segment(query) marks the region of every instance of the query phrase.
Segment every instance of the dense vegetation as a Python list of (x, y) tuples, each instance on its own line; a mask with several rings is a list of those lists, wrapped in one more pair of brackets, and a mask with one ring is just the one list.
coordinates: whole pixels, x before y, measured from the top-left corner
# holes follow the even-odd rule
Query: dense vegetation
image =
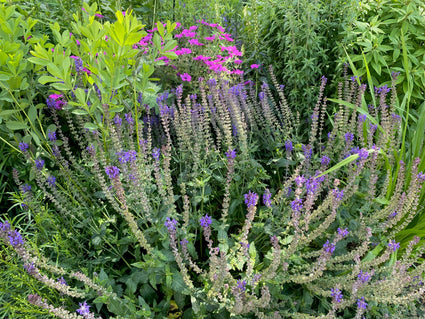
[(0, 318), (414, 318), (423, 316), (425, 228), (424, 200), (425, 162), (424, 43), (425, 7), (420, 0), (388, 1), (277, 1), (273, 0), (191, 1), (31, 1), (0, 1), (0, 207)]

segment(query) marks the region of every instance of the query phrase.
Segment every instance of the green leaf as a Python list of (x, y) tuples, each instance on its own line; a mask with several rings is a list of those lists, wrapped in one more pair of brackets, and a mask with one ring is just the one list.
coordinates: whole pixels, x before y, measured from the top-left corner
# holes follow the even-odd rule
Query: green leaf
[(17, 121), (7, 121), (6, 123), (6, 127), (11, 130), (16, 130), (29, 129), (29, 128), (26, 123), (24, 123)]
[(93, 123), (85, 123), (84, 126), (84, 128), (86, 128), (91, 131), (94, 131), (98, 130), (99, 127), (97, 127), (99, 126)]
[(72, 113), (78, 115), (86, 115), (89, 113), (85, 110), (80, 109), (76, 109), (71, 112)]
[(51, 82), (59, 82), (63, 80), (59, 79), (58, 79), (54, 77), (50, 76), (42, 76), (38, 79), (39, 83), (40, 83), (44, 85), (45, 84)]
[(153, 39), (154, 46), (156, 47), (159, 52), (161, 49), (161, 39), (159, 35), (155, 33)]
[(56, 65), (52, 63), (50, 63), (47, 65), (47, 69), (50, 74), (59, 79), (62, 81), (63, 75), (62, 73)]
[(158, 31), (162, 38), (164, 38), (164, 28), (163, 24), (159, 21), (157, 23), (157, 27)]

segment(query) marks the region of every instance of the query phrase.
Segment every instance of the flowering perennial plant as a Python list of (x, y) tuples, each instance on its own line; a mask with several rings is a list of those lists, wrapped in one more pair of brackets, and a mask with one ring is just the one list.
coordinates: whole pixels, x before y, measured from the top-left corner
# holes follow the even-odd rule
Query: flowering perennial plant
[[(54, 144), (47, 135), (42, 160), (34, 144), (19, 145), (24, 160), (30, 163), (35, 178), (30, 181), (16, 171), (14, 176), (29, 214), (37, 214), (46, 200), (67, 222), (56, 226), (65, 230), (64, 236), (77, 236), (81, 230), (91, 236), (80, 236), (82, 264), (60, 267), (43, 257), (43, 248), (30, 245), (10, 222), (0, 223), (0, 238), (22, 260), (24, 273), (61, 294), (74, 305), (73, 311), (51, 305), (42, 291), (28, 295), (28, 302), (61, 318), (92, 318), (99, 315), (133, 318), (166, 316), (173, 297), (186, 314), (203, 318), (209, 315), (250, 316), (261, 318), (284, 318), (312, 316), (336, 317), (345, 311), (360, 317), (374, 307), (381, 315), (392, 305), (412, 306), (425, 291), (413, 278), (422, 278), (425, 266), (418, 264), (425, 247), (416, 236), (404, 248), (395, 238), (397, 232), (406, 227), (415, 216), (424, 179), (417, 159), (409, 172), (400, 169), (395, 184), (396, 191), (386, 199), (389, 183), (385, 162), (394, 163), (401, 131), (399, 122), (389, 120), (396, 106), (386, 103), (387, 90), (378, 91), (380, 103), (366, 119), (359, 118), (357, 104), (352, 109), (343, 104), (361, 103), (365, 87), (356, 83), (349, 84), (346, 103), (338, 105), (328, 140), (323, 129), (328, 100), (320, 93), (312, 121), (312, 129), (307, 141), (296, 134), (295, 121), (282, 90), (271, 72), (273, 86), (278, 93), (278, 100), (272, 93), (272, 84), (261, 86), (261, 99), (250, 82), (232, 82), (226, 79), (197, 79), (198, 92), (184, 98), (182, 86), (178, 88), (173, 102), (165, 95), (158, 96), (159, 112), (140, 103), (135, 94), (135, 106), (122, 115), (102, 97), (100, 127), (91, 126), (92, 116), (67, 108), (49, 107), (57, 134)], [(63, 93), (66, 105), (78, 103), (81, 87)], [(181, 38), (194, 39), (197, 28), (190, 28), (180, 32)], [(70, 146), (69, 139), (74, 140), (85, 163), (80, 162)], [(68, 122), (62, 125), (57, 115), (67, 116)], [(34, 200), (35, 193), (44, 195), (43, 201)], [(322, 78), (320, 88), (322, 94), (327, 78)], [(360, 123), (365, 124), (360, 137), (357, 130)], [(70, 134), (66, 135), (63, 125), (68, 125)], [(373, 130), (367, 129), (370, 123), (377, 126)], [(238, 53), (228, 47), (224, 51)], [(401, 192), (407, 182), (407, 192)]]

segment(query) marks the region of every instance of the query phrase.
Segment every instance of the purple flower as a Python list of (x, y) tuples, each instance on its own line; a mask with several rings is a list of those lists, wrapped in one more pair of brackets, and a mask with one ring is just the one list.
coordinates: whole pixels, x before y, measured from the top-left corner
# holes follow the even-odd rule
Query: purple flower
[(346, 142), (349, 143), (353, 141), (354, 137), (354, 136), (351, 132), (347, 132), (344, 136)]
[(56, 102), (53, 98), (47, 98), (46, 101), (46, 105), (49, 106), (47, 107), (51, 109), (55, 108)]
[(142, 104), (143, 98), (143, 94), (144, 93), (140, 92), (138, 94), (137, 102), (140, 104)]
[(35, 264), (33, 263), (29, 263), (31, 264), (24, 264), (23, 266), (26, 271), (30, 274), (35, 270)]
[(157, 161), (159, 161), (160, 153), (160, 149), (158, 148), (154, 148), (152, 152), (152, 154), (153, 158)]
[(371, 277), (369, 273), (367, 272), (363, 272), (361, 269), (358, 275), (358, 279), (363, 283), (365, 283), (369, 281)]
[(181, 246), (186, 246), (188, 243), (188, 241), (185, 237), (184, 239), (180, 241)]
[(134, 119), (132, 117), (131, 113), (125, 113), (124, 116), (125, 114), (125, 118), (127, 122), (129, 125), (133, 125), (134, 123)]
[(172, 231), (176, 230), (176, 226), (178, 222), (174, 219), (171, 220), (170, 217), (167, 217), (166, 221), (164, 223), (165, 226), (167, 227), (168, 231)]
[(323, 246), (324, 250), (328, 253), (332, 254), (333, 253), (335, 249), (335, 245), (334, 243), (330, 243), (328, 239), (325, 244)]
[(245, 291), (246, 289), (246, 282), (245, 280), (241, 281), (243, 280), (238, 280), (237, 283), (237, 289), (238, 287), (241, 291)]
[(337, 288), (331, 289), (331, 295), (336, 303), (341, 303), (343, 298), (343, 294), (342, 293), (339, 289), (339, 288), (335, 287)]
[(364, 296), (362, 296), (361, 299), (357, 299), (357, 305), (358, 309), (366, 309), (368, 304), (365, 301)]
[(368, 155), (369, 154), (367, 149), (363, 148), (361, 149), (360, 149), (358, 153), (359, 157), (360, 160), (364, 160), (367, 159)]
[(344, 194), (343, 190), (333, 189), (333, 193), (336, 199), (341, 200), (342, 200)]
[(27, 193), (31, 191), (31, 186), (27, 184), (24, 184), (22, 187), (22, 191), (25, 193)]
[(210, 226), (212, 222), (212, 221), (211, 217), (207, 214), (199, 220), (200, 223), (203, 228), (206, 228)]
[(212, 86), (216, 86), (217, 84), (217, 82), (215, 78), (212, 78), (207, 81), (207, 85)]
[(3, 232), (8, 232), (10, 229), (10, 223), (7, 221), (3, 222), (5, 223), (0, 223), (0, 231)]
[(48, 184), (49, 183), (51, 187), (56, 187), (56, 177), (51, 175), (51, 177), (50, 175), (47, 179)]
[(366, 120), (366, 115), (364, 114), (359, 114), (358, 116), (358, 120), (361, 124), (362, 123)]
[(301, 199), (296, 199), (290, 203), (291, 207), (294, 212), (299, 212), (303, 207), (303, 203), (302, 205), (303, 200)]
[(24, 244), (24, 243), (23, 239), (21, 235), (17, 230), (13, 230), (8, 232), (8, 236), (10, 244), (10, 245), (15, 246)]
[(53, 142), (57, 140), (56, 133), (55, 131), (48, 130), (48, 137), (51, 142)]
[(398, 250), (397, 249), (401, 248), (400, 247), (400, 243), (395, 242), (395, 240), (390, 240), (389, 244), (388, 242), (388, 247), (394, 251), (394, 252)]
[(260, 101), (264, 99), (265, 95), (265, 93), (263, 92), (259, 92), (259, 97)]
[(266, 188), (264, 193), (263, 196), (263, 203), (266, 207), (270, 208), (272, 207), (271, 204), (271, 197), (272, 195), (269, 189)]
[(27, 143), (21, 142), (19, 143), (19, 147), (22, 152), (26, 152), (28, 150), (29, 146)]
[(245, 200), (245, 204), (246, 204), (248, 208), (255, 206), (256, 206), (258, 198), (258, 196), (257, 194), (250, 191), (249, 192), (248, 194), (244, 194)]
[(302, 145), (302, 150), (304, 153), (305, 158), (308, 160), (310, 160), (312, 156), (312, 150), (310, 145)]
[(115, 124), (115, 125), (120, 126), (122, 125), (122, 120), (117, 113), (113, 119), (113, 120)]
[(328, 156), (324, 155), (321, 159), (321, 165), (326, 166), (330, 163), (330, 158)]
[(229, 148), (228, 152), (225, 153), (226, 156), (228, 160), (234, 160), (236, 156), (236, 152), (235, 149), (231, 149)]
[(342, 237), (346, 237), (349, 233), (348, 228), (343, 229), (339, 228), (337, 230), (339, 235)]
[(279, 87), (282, 91), (283, 90), (285, 86), (285, 85), (280, 84)]
[(288, 140), (285, 142), (285, 146), (286, 152), (291, 152), (293, 150), (293, 146), (292, 141)]
[(45, 163), (43, 159), (39, 158), (38, 157), (35, 161), (36, 168), (39, 170), (42, 170), (43, 168)]
[(300, 176), (298, 176), (295, 178), (295, 182), (297, 186), (298, 187), (302, 187), (305, 181), (304, 175)]
[(390, 218), (390, 219), (395, 217), (397, 214), (398, 213), (394, 211), (394, 212), (389, 215), (388, 218)]
[(125, 152), (123, 151), (116, 153), (118, 155), (118, 159), (120, 163), (135, 162), (137, 157), (137, 152), (133, 150)]
[(83, 62), (81, 58), (79, 57), (75, 58), (74, 60), (76, 72), (82, 72), (83, 70)]
[(261, 66), (258, 64), (253, 64), (249, 67), (251, 67), (251, 69), (257, 69)]
[(319, 179), (313, 178), (315, 177), (310, 177), (306, 182), (306, 189), (308, 194), (312, 194), (316, 193), (317, 190), (319, 185)]
[(67, 284), (64, 278), (62, 277), (61, 277), (57, 279), (58, 282), (63, 285), (67, 285)]
[(419, 172), (417, 175), (417, 178), (423, 182), (424, 180), (425, 182), (425, 174), (423, 172)]
[(79, 303), (80, 308), (76, 310), (76, 312), (83, 316), (89, 315), (90, 314), (89, 309), (92, 306), (88, 306), (85, 300), (84, 303)]
[(109, 166), (105, 168), (105, 171), (109, 178), (112, 179), (113, 179), (119, 176), (120, 171), (118, 167), (114, 166)]

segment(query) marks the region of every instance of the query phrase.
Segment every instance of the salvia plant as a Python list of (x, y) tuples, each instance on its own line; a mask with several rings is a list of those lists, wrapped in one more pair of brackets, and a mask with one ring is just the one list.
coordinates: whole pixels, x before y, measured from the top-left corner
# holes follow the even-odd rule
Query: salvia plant
[[(87, 37), (78, 39), (66, 32), (52, 31), (65, 43), (73, 43), (68, 50), (59, 44), (50, 50), (35, 48), (31, 61), (46, 68), (50, 74), (39, 80), (51, 84), (53, 90), (45, 105), (52, 121), (41, 147), (27, 140), (15, 145), (32, 172), (30, 177), (14, 169), (13, 176), (20, 190), (13, 199), (26, 213), (27, 231), (20, 230), (20, 224), (4, 220), (0, 225), (0, 236), (7, 256), (13, 256), (4, 267), (29, 279), (33, 284), (16, 316), (29, 308), (61, 318), (143, 318), (169, 315), (174, 305), (185, 318), (231, 317), (279, 318), (352, 317), (382, 317), (394, 314), (422, 314), (418, 301), (425, 291), (422, 281), (424, 265), (419, 262), (424, 250), (419, 237), (414, 237), (403, 250), (394, 238), (415, 216), (425, 174), (418, 170), (419, 158), (408, 173), (400, 162), (394, 191), (389, 201), (385, 199), (400, 142), (401, 119), (395, 112), (395, 77), (391, 87), (383, 86), (375, 90), (376, 107), (361, 108), (366, 86), (353, 78), (340, 84), (335, 112), (326, 126), (329, 100), (323, 94), (328, 79), (321, 77), (317, 102), (311, 115), (311, 126), (307, 140), (302, 140), (298, 131), (300, 116), (292, 112), (271, 70), (272, 85), (264, 82), (258, 95), (251, 81), (234, 82), (224, 79), (198, 79), (198, 94), (187, 94), (180, 85), (173, 93), (157, 96), (158, 113), (144, 101), (144, 94), (130, 93), (136, 98), (117, 100), (115, 96), (124, 96), (127, 79), (134, 79), (135, 87), (143, 91), (145, 77), (133, 74), (132, 48), (144, 35), (129, 12), (117, 12), (117, 23), (103, 27), (92, 16), (88, 27), (75, 23), (74, 27)], [(60, 230), (54, 236), (40, 232), (39, 215), (46, 211), (46, 206), (56, 211), (50, 226)], [(73, 247), (43, 246), (46, 240), (58, 243), (58, 233)], [(67, 57), (79, 47), (85, 48), (88, 59)], [(106, 32), (111, 35), (111, 42), (103, 45)], [(141, 68), (150, 73), (148, 63), (143, 63)], [(156, 48), (166, 55), (158, 41)], [(164, 40), (160, 32), (156, 41)]]
[[(424, 294), (422, 257), (425, 245), (415, 235), (403, 245), (396, 235), (408, 226), (421, 208), (419, 202), (425, 176), (419, 157), (407, 167), (397, 154), (404, 140), (403, 118), (397, 114), (396, 72), (392, 74), (392, 84), (369, 88), (357, 77), (347, 77), (338, 87), (337, 99), (331, 101), (324, 95), (327, 79), (323, 76), (317, 84), (318, 96), (309, 118), (311, 125), (307, 133), (299, 129), (303, 118), (290, 107), (272, 71), (270, 84), (263, 83), (258, 92), (253, 81), (226, 77), (226, 70), (218, 76), (191, 78), (191, 92), (181, 85), (169, 93), (157, 94), (158, 87), (150, 80), (164, 58), (170, 64), (180, 58), (175, 47), (195, 38), (187, 35), (198, 29), (177, 29), (177, 23), (156, 23), (156, 29), (146, 31), (130, 10), (116, 12), (116, 22), (106, 21), (95, 5), (86, 5), (75, 15), (71, 30), (62, 30), (57, 23), (50, 27), (56, 44), (49, 43), (47, 38), (33, 38), (29, 62), (41, 76), (38, 81), (49, 86), (48, 98), (38, 106), (46, 124), (35, 115), (24, 116), (25, 127), (13, 127), (26, 136), (8, 142), (16, 149), (28, 170), (16, 168), (11, 173), (19, 190), (11, 196), (18, 218), (2, 220), (0, 224), (2, 281), (9, 289), (2, 288), (0, 313), (5, 317), (112, 318), (151, 318), (176, 316), (187, 318), (339, 318), (421, 317), (424, 313), (420, 301)], [(203, 27), (216, 29), (218, 40), (230, 42), (218, 27), (200, 20)], [(232, 59), (239, 57), (237, 48), (219, 47)], [(364, 92), (371, 88), (373, 104), (366, 103)], [(16, 109), (26, 110), (22, 100), (12, 100)], [(182, 83), (190, 72), (182, 67)]]

